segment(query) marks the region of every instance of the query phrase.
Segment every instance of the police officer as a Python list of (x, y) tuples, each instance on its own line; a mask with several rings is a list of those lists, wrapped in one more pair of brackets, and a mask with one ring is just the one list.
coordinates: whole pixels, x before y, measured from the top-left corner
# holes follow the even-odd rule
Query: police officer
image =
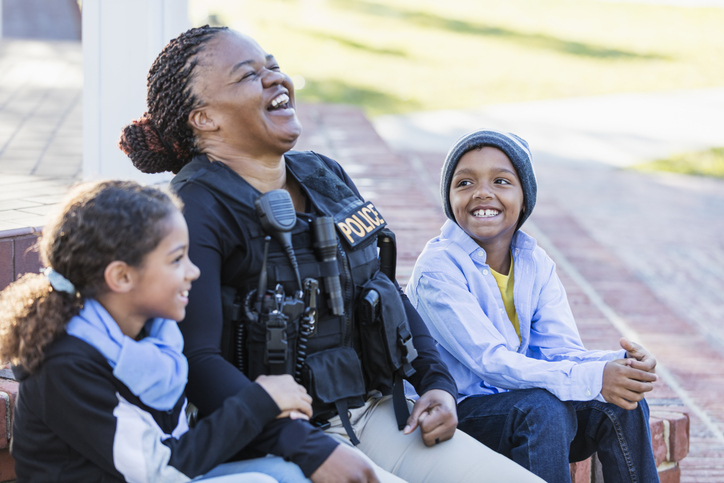
[[(420, 394), (402, 431), (398, 430), (391, 399), (368, 387), (372, 378), (357, 320), (362, 288), (373, 279), (378, 280), (375, 239), (384, 226), (384, 215), (369, 202), (363, 202), (352, 181), (336, 162), (319, 154), (290, 152), (302, 130), (296, 115), (293, 85), (277, 64), (253, 39), (231, 30), (206, 26), (189, 30), (170, 42), (152, 65), (148, 78), (148, 112), (124, 129), (119, 146), (143, 172), (178, 172), (173, 185), (183, 200), (190, 233), (190, 257), (202, 272), (190, 295), (186, 319), (181, 323), (190, 369), (187, 391), (203, 417), (220, 407), (227, 397), (254, 384), (221, 354), (229, 336), (224, 334), (222, 286), (232, 286), (247, 294), (258, 284), (263, 268), (265, 233), (252, 204), (261, 195), (280, 188), (289, 192), (297, 218), (291, 237), (302, 278), (339, 275), (344, 311), (338, 315), (322, 303), (304, 363), (306, 385), (315, 398), (315, 408), (339, 412), (339, 401), (348, 407), (343, 421), (337, 416), (318, 421), (323, 427), (287, 417), (266, 426), (254, 445), (255, 454), (274, 453), (295, 462), (314, 483), (333, 481), (540, 481), (536, 477), (456, 430), (456, 387), (418, 315), (404, 297), (392, 302), (388, 291), (381, 301), (383, 310), (397, 304), (407, 317), (416, 353), (408, 379)], [(295, 291), (297, 276), (279, 242), (273, 239), (268, 248), (267, 284), (272, 290), (278, 282), (280, 300)], [(320, 268), (312, 228), (316, 217), (332, 216), (341, 242), (337, 267)], [(272, 364), (277, 355), (262, 351), (246, 354), (250, 364)], [(356, 448), (350, 444), (350, 436), (360, 439)]]

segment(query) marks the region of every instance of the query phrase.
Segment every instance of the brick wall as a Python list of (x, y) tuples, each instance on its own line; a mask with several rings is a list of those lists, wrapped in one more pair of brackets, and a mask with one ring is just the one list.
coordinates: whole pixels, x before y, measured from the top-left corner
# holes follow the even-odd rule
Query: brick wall
[(37, 241), (37, 238), (40, 233), (40, 228), (28, 228), (12, 230), (0, 231), (0, 291), (23, 274), (30, 272), (37, 272), (41, 267), (37, 252), (33, 248)]
[[(24, 274), (30, 272), (37, 272), (41, 267), (37, 252), (33, 249), (40, 231), (39, 227), (23, 229), (0, 231), (0, 291)], [(15, 478), (14, 463), (9, 451), (9, 444), (12, 433), (12, 415), (15, 399), (17, 395), (18, 383), (12, 379), (12, 375), (7, 368), (0, 370), (0, 482), (13, 481)]]

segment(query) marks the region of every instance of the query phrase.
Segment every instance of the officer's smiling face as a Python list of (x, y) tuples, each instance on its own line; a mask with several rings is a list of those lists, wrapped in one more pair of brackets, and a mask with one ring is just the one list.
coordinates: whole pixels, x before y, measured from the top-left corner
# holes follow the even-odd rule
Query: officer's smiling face
[(201, 147), (222, 143), (225, 149), (233, 149), (259, 159), (270, 153), (281, 154), (292, 148), (301, 132), (301, 126), (296, 115), (293, 85), (290, 78), (282, 72), (274, 57), (266, 52), (251, 38), (234, 31), (219, 33), (196, 60), (197, 66), (192, 88), (201, 103), (191, 112), (203, 112), (202, 123), (196, 124)]
[(508, 247), (516, 230), (524, 201), (522, 187), (516, 171), (508, 157), (501, 150), (488, 146), (468, 152), (461, 157), (453, 175), (450, 190), (450, 202), (457, 224), (486, 251), (493, 247)]

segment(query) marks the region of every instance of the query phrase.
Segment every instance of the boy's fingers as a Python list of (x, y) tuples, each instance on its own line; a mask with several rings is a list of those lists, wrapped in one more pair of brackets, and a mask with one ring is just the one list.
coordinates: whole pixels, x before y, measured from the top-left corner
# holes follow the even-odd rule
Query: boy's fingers
[(622, 408), (627, 410), (631, 410), (636, 409), (639, 403), (635, 402), (629, 401), (623, 398), (619, 397), (618, 397), (611, 401), (610, 402)]
[(630, 346), (630, 341), (625, 337), (621, 337), (619, 341), (621, 347), (627, 351)]
[(653, 390), (653, 384), (649, 383), (642, 382), (632, 381), (631, 385), (628, 388), (629, 390), (637, 393), (642, 394), (642, 398), (644, 393)]
[(622, 337), (619, 342), (621, 347), (628, 352), (636, 351), (634, 350), (636, 349), (634, 345), (634, 344), (630, 342), (627, 338), (623, 337)]
[(651, 372), (655, 366), (649, 361), (643, 360), (645, 361), (638, 361), (634, 359), (626, 359), (631, 362), (628, 363), (629, 367), (649, 373), (654, 374)]
[(654, 374), (641, 369), (635, 368), (632, 361), (632, 363), (626, 367), (619, 369), (621, 374), (628, 379), (636, 381), (646, 382), (650, 383), (658, 380), (658, 376)]
[(644, 399), (644, 393), (636, 391), (637, 390), (625, 389), (620, 396), (624, 399), (631, 402), (637, 402)]

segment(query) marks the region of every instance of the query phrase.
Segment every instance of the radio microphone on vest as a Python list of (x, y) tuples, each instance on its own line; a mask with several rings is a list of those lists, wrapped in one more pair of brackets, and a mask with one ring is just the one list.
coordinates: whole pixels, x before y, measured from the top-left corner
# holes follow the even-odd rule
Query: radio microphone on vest
[(295, 272), (300, 292), (303, 289), (297, 261), (292, 245), (291, 233), (297, 221), (295, 209), (289, 192), (283, 189), (276, 189), (263, 194), (255, 202), (256, 210), (264, 230), (275, 238), (283, 247)]
[(267, 269), (267, 263), (269, 244), (271, 237), (267, 235), (265, 239), (264, 251), (262, 267), (257, 291), (257, 296), (259, 307), (257, 310), (261, 311), (261, 305), (265, 294), (267, 289), (267, 282), (268, 278)]
[(323, 276), (329, 299), (329, 305), (331, 310), (334, 315), (342, 315), (344, 312), (344, 303), (337, 266), (337, 248), (338, 242), (334, 225), (334, 221), (332, 217), (318, 217), (312, 223), (315, 237), (315, 241), (314, 245), (323, 263), (328, 266), (327, 271), (335, 270), (334, 275)]

